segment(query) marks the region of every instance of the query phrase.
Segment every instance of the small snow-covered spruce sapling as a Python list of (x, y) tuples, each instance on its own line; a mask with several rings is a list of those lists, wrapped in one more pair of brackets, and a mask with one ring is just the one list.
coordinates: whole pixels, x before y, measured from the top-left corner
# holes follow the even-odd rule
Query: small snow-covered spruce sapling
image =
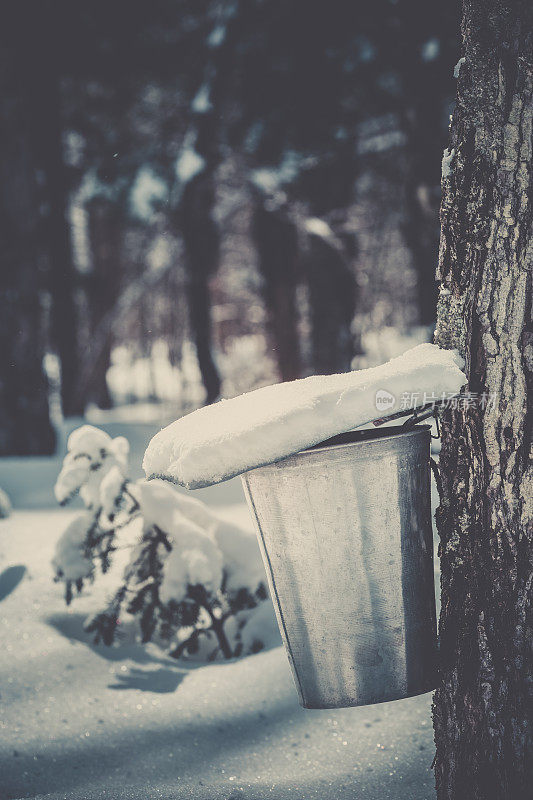
[(76, 496), (80, 496), (86, 509), (70, 522), (57, 543), (52, 564), (55, 570), (55, 580), (65, 582), (65, 597), (68, 605), (72, 600), (74, 587), (80, 593), (85, 582), (94, 580), (95, 565), (98, 561), (104, 574), (109, 568), (117, 531), (122, 526), (129, 523), (138, 509), (133, 497), (128, 511), (122, 520), (103, 513), (102, 498), (116, 493), (116, 487), (110, 486), (109, 474), (114, 481), (119, 480), (123, 491), (126, 492), (125, 477), (129, 448), (128, 440), (120, 436), (114, 439), (104, 432), (92, 426), (87, 425), (72, 431), (67, 444), (67, 453), (55, 485), (55, 496), (60, 505), (66, 505)]
[(57, 579), (65, 582), (67, 603), (71, 603), (74, 587), (80, 592), (86, 580), (94, 580), (97, 566), (103, 574), (108, 571), (117, 552), (126, 551), (129, 557), (114, 595), (105, 609), (93, 616), (85, 630), (94, 633), (96, 642), (112, 645), (123, 619), (134, 618), (139, 622), (141, 642), (154, 641), (169, 648), (171, 656), (196, 656), (212, 661), (220, 655), (227, 659), (263, 649), (261, 626), (265, 621), (267, 632), (273, 618), (264, 581), (264, 572), (255, 538), (252, 534), (212, 513), (203, 503), (180, 492), (167, 482), (158, 480), (132, 482), (126, 479), (128, 444), (123, 438), (113, 439), (97, 428), (85, 426), (71, 434), (66, 458), (56, 485), (56, 498), (64, 503), (79, 493), (87, 510), (74, 519), (59, 540), (53, 562)]

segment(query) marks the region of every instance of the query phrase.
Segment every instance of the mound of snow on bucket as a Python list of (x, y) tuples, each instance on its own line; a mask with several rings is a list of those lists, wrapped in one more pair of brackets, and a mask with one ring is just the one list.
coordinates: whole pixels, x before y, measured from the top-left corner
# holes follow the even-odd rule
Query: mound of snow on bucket
[[(165, 477), (192, 489), (214, 484), (254, 468), (283, 458), (339, 434), (356, 428), (374, 419), (458, 393), (467, 380), (462, 370), (464, 363), (457, 351), (443, 350), (433, 344), (422, 344), (381, 366), (337, 375), (316, 376), (266, 387), (200, 409), (176, 421), (159, 432), (151, 441), (146, 451), (143, 466), (148, 477)], [(383, 397), (388, 406), (384, 411)]]

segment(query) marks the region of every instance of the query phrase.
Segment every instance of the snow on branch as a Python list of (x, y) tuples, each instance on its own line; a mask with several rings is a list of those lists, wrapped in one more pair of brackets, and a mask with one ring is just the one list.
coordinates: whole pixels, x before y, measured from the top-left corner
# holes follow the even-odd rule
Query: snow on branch
[[(96, 641), (113, 644), (122, 616), (137, 619), (143, 643), (153, 639), (169, 648), (174, 656), (197, 655), (211, 660), (221, 654), (226, 658), (256, 651), (277, 635), (272, 606), (268, 599), (262, 562), (254, 534), (219, 518), (201, 502), (178, 491), (167, 482), (158, 480), (132, 482), (126, 477), (128, 444), (122, 437), (113, 440), (105, 432), (91, 426), (84, 426), (71, 434), (63, 467), (56, 485), (56, 497), (63, 503), (79, 492), (87, 510), (75, 517), (58, 540), (53, 559), (56, 581), (64, 581), (67, 604), (72, 601), (74, 588), (81, 593), (87, 580), (95, 580), (97, 573), (109, 571), (117, 550), (129, 550), (129, 559), (114, 595), (105, 608), (87, 623), (86, 629), (94, 634)], [(261, 608), (260, 625), (255, 615), (265, 603), (268, 609)], [(131, 526), (135, 519), (141, 525)]]
[(57, 500), (62, 506), (79, 493), (88, 509), (98, 506), (100, 485), (105, 476), (114, 466), (118, 466), (122, 471), (126, 471), (129, 445), (124, 437), (111, 438), (107, 433), (91, 425), (85, 425), (70, 433), (67, 444), (67, 454), (54, 488)]

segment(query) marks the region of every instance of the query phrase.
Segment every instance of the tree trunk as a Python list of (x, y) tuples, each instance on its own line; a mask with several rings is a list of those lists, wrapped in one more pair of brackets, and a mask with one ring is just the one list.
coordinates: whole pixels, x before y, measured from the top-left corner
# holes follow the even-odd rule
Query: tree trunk
[(206, 393), (206, 402), (211, 403), (219, 398), (221, 381), (212, 352), (212, 329), (210, 307), (209, 277), (217, 271), (220, 252), (220, 233), (214, 216), (216, 193), (215, 175), (220, 161), (220, 121), (224, 116), (222, 107), (228, 66), (227, 61), (238, 38), (241, 10), (241, 2), (231, 4), (213, 4), (211, 34), (206, 43), (206, 60), (202, 85), (192, 102), (190, 110), (193, 122), (185, 139), (182, 157), (195, 164), (192, 175), (182, 177), (177, 181), (176, 194), (179, 198), (175, 210), (179, 221), (185, 247), (185, 266), (187, 274), (187, 294), (190, 326), (197, 353), (198, 363)]
[[(459, 16), (459, 5), (456, 0), (447, 0), (446, 7), (437, 11), (442, 28), (439, 46), (443, 51), (439, 57), (423, 62), (421, 57), (420, 42), (423, 31), (435, 30), (435, 7), (426, 0), (411, 0), (396, 7), (401, 28), (390, 27), (384, 34), (386, 44), (394, 48), (393, 38), (399, 37), (402, 54), (399, 66), (403, 85), (403, 96), (398, 108), (401, 127), (406, 136), (405, 195), (402, 230), (406, 244), (410, 252), (417, 280), (416, 291), (419, 325), (435, 325), (437, 309), (437, 286), (435, 278), (435, 267), (439, 246), (440, 161), (446, 138), (445, 110), (447, 105), (445, 87), (447, 82), (453, 87), (453, 76), (447, 57), (447, 39), (451, 25), (449, 19), (457, 20)], [(444, 68), (448, 72), (444, 78)]]
[(38, 64), (39, 68), (34, 70), (34, 102), (39, 123), (39, 133), (37, 145), (45, 183), (47, 212), (45, 224), (49, 262), (48, 283), (52, 302), (50, 311), (51, 343), (59, 358), (61, 366), (61, 397), (64, 416), (82, 415), (85, 405), (80, 401), (78, 387), (81, 366), (79, 334), (79, 312), (77, 308), (75, 295), (77, 278), (73, 261), (68, 217), (68, 180), (62, 152), (62, 125), (60, 87), (64, 30), (62, 26), (65, 14), (65, 0), (42, 0), (32, 8), (32, 27), (34, 31), (34, 45), (31, 60), (32, 65)]
[(301, 377), (301, 366), (298, 335), (296, 302), (298, 243), (296, 227), (283, 204), (272, 205), (276, 202), (261, 192), (257, 192), (252, 225), (253, 238), (257, 250), (259, 271), (263, 280), (263, 294), (268, 317), (268, 324), (277, 361), (280, 376), (283, 381), (291, 380)]
[(405, 240), (410, 251), (417, 279), (417, 297), (418, 321), (420, 325), (428, 326), (435, 324), (437, 301), (437, 287), (434, 275), (434, 265), (438, 250), (438, 200), (435, 204), (431, 184), (424, 180), (425, 176), (421, 173), (420, 152), (412, 152), (409, 156), (410, 163), (407, 171), (405, 217), (402, 227)]
[(533, 781), (533, 661), (532, 654), (533, 478), (531, 460), (533, 337), (531, 322), (532, 211), (533, 41), (533, 7), (530, 0), (464, 0), (463, 32), (465, 61), (459, 74), (457, 105), (452, 122), (450, 170), (443, 173), (442, 228), (438, 275), (441, 284), (436, 342), (443, 347), (457, 347), (465, 357), (469, 392), (479, 393), (478, 399), (444, 411), (441, 459), (442, 496), (437, 518), (440, 539), (442, 606), (440, 622), (441, 681), (434, 698), (435, 769), (438, 800), (521, 800), (531, 796)]
[(353, 357), (360, 347), (352, 331), (358, 293), (352, 262), (358, 251), (357, 237), (351, 228), (349, 219), (359, 167), (354, 131), (352, 135), (333, 143), (330, 152), (304, 168), (297, 177), (294, 188), (296, 193), (304, 202), (308, 216), (303, 226), (305, 233), (305, 244), (302, 248), (301, 265), (309, 291), (308, 295), (311, 329), (311, 365), (315, 374), (331, 374), (350, 370)]
[(215, 195), (214, 178), (211, 168), (208, 166), (185, 185), (181, 206), (181, 226), (185, 248), (185, 263), (187, 275), (187, 291), (189, 314), (193, 340), (196, 348), (198, 363), (206, 393), (206, 403), (212, 403), (219, 397), (221, 385), (220, 378), (211, 351), (212, 345), (210, 304), (209, 277), (217, 270), (219, 257), (219, 234), (217, 225), (213, 217), (213, 211)]
[(28, 21), (23, 9), (12, 3), (3, 18), (0, 43), (2, 69), (0, 73), (1, 107), (4, 135), (0, 156), (0, 305), (2, 309), (0, 320), (0, 455), (48, 454), (54, 451), (55, 435), (49, 419), (48, 388), (43, 369), (45, 342), (41, 297), (43, 278), (46, 271), (46, 241), (41, 210), (42, 196), (38, 178), (39, 166), (36, 146), (39, 124), (33, 103), (33, 83), (31, 51), (27, 37)]
[(343, 251), (341, 243), (334, 238), (310, 233), (307, 252), (303, 259), (306, 277), (309, 287), (309, 298), (311, 322), (312, 363), (314, 374), (332, 374), (350, 370), (355, 348), (351, 327), (355, 311), (356, 283), (348, 259)]
[(84, 405), (93, 401), (99, 408), (106, 409), (111, 407), (112, 403), (107, 384), (107, 373), (110, 363), (112, 344), (112, 326), (105, 330), (108, 316), (116, 306), (120, 290), (122, 274), (122, 249), (125, 224), (121, 210), (117, 203), (101, 199), (94, 199), (89, 206), (89, 223), (91, 250), (91, 272), (87, 279), (87, 296), (89, 316), (89, 360), (91, 355), (91, 346), (100, 341), (100, 337), (104, 336), (101, 346), (92, 362), (92, 370), (79, 384), (82, 395), (79, 401)]
[(46, 95), (50, 100), (43, 114), (48, 121), (42, 130), (42, 145), (47, 150), (45, 163), (47, 192), (49, 211), (47, 220), (50, 262), (48, 283), (51, 296), (51, 323), (52, 345), (59, 357), (61, 368), (61, 402), (64, 416), (82, 415), (84, 407), (79, 398), (78, 387), (81, 361), (80, 357), (78, 324), (79, 314), (76, 304), (75, 290), (76, 278), (71, 247), (69, 223), (67, 219), (67, 193), (65, 169), (62, 159), (59, 111), (59, 97), (55, 96), (58, 87), (52, 87)]

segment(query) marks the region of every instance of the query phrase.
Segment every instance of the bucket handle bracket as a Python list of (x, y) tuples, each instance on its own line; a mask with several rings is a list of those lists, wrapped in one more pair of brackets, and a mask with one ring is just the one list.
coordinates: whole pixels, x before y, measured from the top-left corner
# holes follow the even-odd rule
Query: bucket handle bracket
[[(417, 423), (432, 416), (434, 417), (436, 425), (436, 435), (431, 434), (431, 439), (439, 439), (441, 434), (439, 418), (436, 404), (433, 403), (419, 410), (415, 408), (411, 416), (403, 423), (402, 427), (409, 430), (416, 426)], [(437, 489), (440, 498), (442, 499), (442, 480), (439, 467), (437, 462), (434, 458), (430, 456), (430, 465), (434, 476)]]

